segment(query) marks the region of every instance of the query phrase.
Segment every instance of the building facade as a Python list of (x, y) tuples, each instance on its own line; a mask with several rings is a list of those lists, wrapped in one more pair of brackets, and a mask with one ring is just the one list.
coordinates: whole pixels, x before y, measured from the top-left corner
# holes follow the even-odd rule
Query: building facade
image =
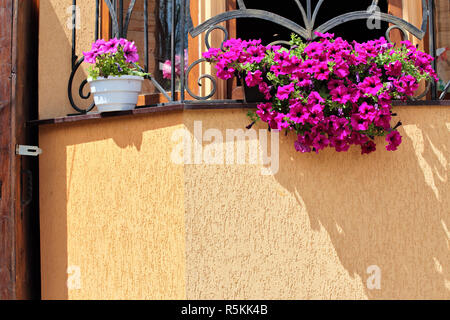
[[(250, 123), (245, 114), (255, 106), (241, 102), (242, 90), (238, 82), (204, 78), (215, 71), (206, 63), (196, 63), (208, 45), (219, 47), (224, 36), (261, 38), (268, 42), (283, 40), (291, 33), (270, 22), (252, 18), (246, 10), (265, 10), (300, 22), (301, 12), (292, 13), (291, 7), (280, 8), (268, 1), (195, 0), (185, 1), (93, 1), (41, 0), (35, 5), (39, 10), (39, 43), (36, 104), (28, 104), (36, 114), (23, 122), (39, 136), (36, 143), (42, 150), (35, 173), (38, 177), (38, 209), (30, 210), (39, 216), (39, 267), (21, 263), (38, 271), (41, 298), (49, 299), (448, 299), (450, 295), (450, 205), (448, 177), (450, 115), (444, 90), (448, 82), (449, 4), (446, 0), (370, 1), (357, 8), (337, 7), (335, 1), (323, 1), (317, 17), (317, 26), (348, 10), (374, 13), (367, 8), (376, 3), (380, 11), (399, 18), (415, 27), (404, 35), (396, 27), (387, 33), (396, 44), (405, 36), (420, 48), (436, 56), (436, 68), (443, 83), (428, 87), (424, 83), (416, 95), (426, 92), (416, 101), (396, 104), (396, 112), (404, 125), (399, 129), (405, 142), (397, 152), (389, 153), (383, 149), (363, 158), (357, 149), (342, 154), (331, 151), (308, 155), (297, 153), (292, 146), (296, 137), (280, 135), (278, 167), (274, 174), (261, 174), (268, 164), (246, 162), (214, 164), (205, 162), (203, 158), (180, 164), (172, 156), (180, 145), (180, 132), (185, 132), (196, 150), (229, 149), (230, 141), (212, 141), (204, 135), (210, 128), (225, 137), (230, 130), (242, 130)], [(95, 39), (115, 37), (118, 33), (136, 42), (140, 49), (141, 65), (152, 74), (153, 81), (147, 80), (139, 101), (139, 108), (129, 112), (100, 114), (93, 107), (86, 80), (88, 65), (79, 60)], [(335, 31), (350, 39), (371, 39), (385, 34), (387, 28), (398, 25), (384, 19), (380, 28), (369, 29), (367, 17), (347, 26), (338, 24)], [(164, 64), (177, 60), (186, 68), (185, 82), (182, 74), (172, 81), (163, 75)], [(262, 149), (259, 133), (230, 145), (238, 153), (239, 143), (248, 151), (253, 144)], [(12, 149), (14, 132), (9, 130), (9, 137), (1, 132)], [(4, 232), (6, 242), (15, 243), (17, 236)], [(237, 15), (238, 19), (218, 19), (228, 12)], [(3, 209), (2, 214), (17, 217), (19, 213)], [(10, 152), (8, 160), (18, 159)]]

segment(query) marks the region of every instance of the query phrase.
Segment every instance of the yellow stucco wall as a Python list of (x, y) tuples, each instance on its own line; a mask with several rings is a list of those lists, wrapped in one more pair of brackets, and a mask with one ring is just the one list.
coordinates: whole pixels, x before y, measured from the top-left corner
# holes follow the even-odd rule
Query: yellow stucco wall
[[(40, 0), (39, 47), (39, 119), (63, 116), (74, 112), (70, 105), (67, 93), (67, 88), (71, 70), (72, 30), (72, 0)], [(91, 44), (95, 39), (95, 1), (85, 1), (77, 1), (78, 10), (76, 54), (81, 59), (82, 52), (91, 49)], [(83, 64), (77, 72), (74, 81), (74, 99), (78, 106), (85, 108), (91, 103), (78, 97), (79, 84), (87, 77), (88, 65)], [(89, 93), (89, 86), (85, 87), (85, 93)]]
[(50, 126), (40, 128), (40, 142), (45, 151), (40, 160), (40, 170), (42, 293), (43, 299), (156, 299), (185, 297), (185, 235), (184, 208), (183, 167), (175, 166), (170, 160), (170, 147), (171, 132), (182, 125), (181, 113), (174, 113), (168, 116), (136, 117), (129, 119), (118, 119), (54, 127)]
[[(193, 136), (195, 121), (202, 121), (203, 131), (214, 128), (226, 136), (226, 129), (242, 129), (248, 124), (245, 110), (188, 111), (97, 120), (74, 124), (44, 126), (40, 128), (40, 145), (44, 152), (40, 159), (40, 177), (42, 284), (43, 299), (84, 299), (110, 298), (133, 299), (331, 299), (382, 299), (450, 298), (450, 205), (448, 175), (450, 118), (448, 107), (397, 107), (403, 126), (400, 130), (404, 140), (398, 152), (385, 152), (382, 140), (375, 154), (362, 156), (356, 147), (346, 154), (328, 150), (317, 155), (296, 153), (293, 146), (294, 136), (280, 135), (280, 166), (276, 175), (263, 175), (259, 164), (208, 165), (204, 164), (176, 165), (171, 160), (171, 155), (178, 142), (171, 137), (177, 129), (184, 128)], [(381, 289), (368, 289), (369, 267), (374, 265), (381, 269)], [(226, 147), (226, 142), (214, 141), (215, 147)], [(77, 269), (81, 280), (76, 282)], [(204, 141), (203, 147), (212, 146)]]
[[(195, 121), (202, 121), (203, 129), (215, 128), (225, 136), (227, 129), (243, 129), (248, 123), (244, 110), (190, 111), (118, 118), (40, 127), (40, 147), (45, 151), (40, 158), (40, 177), (42, 293), (44, 299), (289, 299), (337, 298), (341, 299), (450, 298), (450, 217), (448, 173), (450, 120), (448, 107), (402, 107), (397, 109), (404, 126), (400, 129), (405, 141), (398, 152), (387, 152), (380, 146), (376, 154), (361, 156), (356, 148), (342, 154), (329, 150), (317, 155), (296, 153), (293, 147), (294, 136), (280, 136), (280, 168), (276, 175), (263, 176), (260, 165), (176, 165), (171, 160), (171, 153), (178, 143), (171, 138), (176, 130), (184, 128), (193, 136)], [(73, 112), (67, 99), (67, 84), (71, 69), (70, 0), (40, 0), (39, 87), (39, 115), (41, 119), (62, 116)], [(94, 36), (94, 1), (78, 1), (81, 24), (77, 34), (77, 55), (89, 48)], [(210, 4), (207, 0), (199, 0), (199, 20), (203, 21), (224, 9), (224, 0)], [(374, 265), (381, 269), (381, 290), (367, 288), (368, 268)], [(77, 74), (74, 87), (77, 94), (79, 83), (87, 76), (84, 65)], [(407, 6), (405, 16), (420, 24), (413, 7)], [(222, 34), (215, 31), (211, 39), (216, 45)], [(217, 147), (227, 147), (225, 142), (214, 142)], [(209, 93), (209, 84), (205, 83), (202, 89)]]

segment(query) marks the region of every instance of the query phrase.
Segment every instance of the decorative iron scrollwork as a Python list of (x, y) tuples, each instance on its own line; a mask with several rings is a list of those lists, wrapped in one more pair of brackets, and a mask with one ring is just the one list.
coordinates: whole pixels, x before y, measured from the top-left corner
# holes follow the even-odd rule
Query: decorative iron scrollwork
[[(113, 37), (120, 38), (126, 38), (132, 15), (137, 0), (131, 0), (125, 18), (123, 16), (123, 0), (119, 0), (117, 4), (117, 0), (103, 0), (109, 11), (111, 19), (111, 25)], [(84, 109), (76, 104), (73, 94), (73, 85), (75, 76), (81, 65), (84, 61), (84, 57), (79, 58), (76, 54), (76, 31), (75, 24), (77, 11), (75, 9), (77, 4), (77, 0), (73, 0), (73, 4), (72, 19), (73, 23), (72, 36), (72, 70), (69, 77), (68, 88), (68, 95), (69, 101), (73, 109), (82, 114), (92, 111), (95, 106), (93, 102), (85, 109)], [(146, 65), (144, 69), (141, 68), (142, 71), (147, 71), (148, 63), (148, 15), (147, 11), (148, 7), (148, 0), (144, 0), (144, 6), (145, 10), (144, 15), (144, 31), (146, 35), (145, 48), (145, 57)], [(96, 41), (99, 37), (100, 0), (96, 0), (95, 27), (95, 39)], [(84, 94), (84, 89), (87, 83), (87, 80), (83, 80), (80, 85), (78, 91), (79, 97), (84, 100), (90, 99), (91, 93)], [(172, 99), (160, 85), (150, 76), (146, 77), (169, 101)], [(116, 9), (118, 3), (118, 13)]]
[[(430, 33), (430, 54), (435, 57), (434, 41), (433, 0), (422, 0), (423, 14), (422, 24), (419, 28), (400, 18), (389, 14), (377, 11), (379, 0), (371, 0), (369, 9), (362, 11), (356, 11), (342, 14), (316, 27), (316, 23), (321, 7), (325, 4), (325, 0), (318, 0), (314, 7), (311, 0), (306, 0), (306, 7), (298, 0), (293, 0), (298, 8), (303, 25), (267, 10), (248, 9), (244, 0), (237, 0), (237, 10), (221, 13), (194, 27), (190, 13), (185, 12), (190, 10), (189, 0), (172, 0), (172, 19), (175, 15), (175, 3), (180, 5), (181, 29), (187, 26), (193, 39), (206, 32), (204, 42), (207, 48), (210, 48), (209, 36), (215, 29), (224, 32), (224, 39), (221, 45), (228, 39), (228, 30), (219, 24), (233, 19), (250, 18), (265, 20), (282, 26), (306, 39), (311, 40), (316, 38), (316, 32), (325, 33), (342, 24), (356, 20), (366, 20), (375, 17), (380, 20), (391, 24), (386, 33), (386, 37), (391, 43), (390, 32), (396, 29), (402, 33), (403, 39), (407, 39), (409, 34), (419, 39), (423, 39), (429, 27)], [(188, 82), (191, 70), (207, 60), (201, 58), (185, 68), (184, 57), (185, 42), (182, 36), (181, 47), (181, 73), (180, 80), (181, 100), (184, 100), (185, 89), (191, 97), (198, 100), (206, 100), (212, 98), (217, 90), (217, 82), (214, 76), (206, 74), (199, 75), (197, 85), (202, 87), (202, 79), (208, 79), (212, 84), (212, 91), (204, 96), (199, 96), (188, 86)], [(131, 0), (125, 16), (123, 16), (123, 0), (103, 0), (109, 11), (111, 19), (112, 33), (114, 37), (126, 37), (134, 8), (137, 0)], [(72, 89), (75, 75), (84, 61), (84, 57), (80, 58), (75, 54), (76, 42), (76, 32), (74, 27), (72, 35), (72, 71), (69, 78), (68, 97), (73, 108), (80, 113), (90, 112), (94, 107), (93, 103), (85, 109), (76, 105), (73, 98)], [(175, 28), (172, 28), (171, 38), (172, 76), (171, 88), (172, 96), (168, 94), (158, 82), (152, 77), (146, 78), (165, 96), (169, 102), (175, 102), (175, 83), (174, 79), (175, 61)], [(148, 72), (148, 0), (144, 0), (145, 66), (144, 70)], [(84, 80), (80, 85), (78, 92), (80, 98), (86, 100), (90, 98), (90, 93), (84, 95), (83, 91), (88, 81)], [(95, 39), (99, 38), (99, 8), (100, 0), (96, 0), (96, 32)], [(434, 84), (429, 83), (425, 92), (414, 99), (419, 99), (425, 96), (429, 90), (433, 89), (432, 96), (436, 97), (436, 88)], [(443, 99), (449, 88), (449, 84), (447, 84), (443, 93), (439, 98)], [(286, 41), (279, 40), (275, 43), (286, 45)], [(73, 21), (76, 22), (76, 11), (73, 10)], [(76, 6), (76, 0), (73, 0), (73, 5)]]
[[(245, 18), (253, 18), (267, 20), (282, 26), (301, 36), (305, 39), (312, 40), (316, 38), (316, 32), (323, 33), (327, 32), (336, 27), (347, 22), (357, 20), (366, 20), (375, 17), (381, 21), (387, 22), (393, 24), (386, 30), (386, 37), (391, 44), (390, 32), (395, 29), (400, 30), (404, 40), (408, 40), (408, 32), (418, 39), (423, 39), (427, 31), (427, 24), (428, 20), (431, 15), (432, 6), (431, 2), (427, 3), (427, 0), (422, 0), (423, 14), (423, 21), (420, 29), (408, 22), (395, 16), (377, 11), (379, 0), (373, 0), (368, 10), (351, 12), (340, 15), (326, 22), (315, 28), (315, 25), (320, 9), (326, 0), (319, 0), (313, 10), (312, 0), (306, 0), (306, 9), (299, 0), (293, 0), (298, 8), (303, 21), (304, 27), (295, 22), (268, 11), (252, 9), (247, 9), (244, 0), (237, 0), (238, 9), (220, 14), (207, 20), (189, 31), (193, 39), (202, 33), (207, 32), (205, 43), (208, 49), (209, 45), (208, 35), (214, 29), (219, 28), (218, 24), (234, 19)], [(412, 99), (420, 99), (426, 96), (426, 95), (433, 86), (430, 82), (423, 93)], [(277, 44), (288, 45), (287, 41), (280, 40), (270, 44)], [(195, 66), (203, 61), (197, 61), (189, 68), (189, 72)], [(210, 79), (216, 85), (215, 80), (209, 77), (206, 78)], [(205, 74), (201, 76), (205, 79)]]
[[(316, 39), (315, 32), (325, 33), (337, 26), (350, 21), (357, 20), (366, 20), (372, 18), (375, 12), (373, 8), (377, 8), (379, 0), (373, 0), (370, 6), (371, 10), (350, 12), (338, 16), (330, 20), (315, 28), (315, 23), (321, 7), (326, 0), (319, 0), (313, 11), (311, 0), (307, 0), (307, 4), (306, 11), (300, 0), (294, 0), (299, 10), (303, 20), (304, 28), (293, 21), (271, 12), (263, 10), (251, 9), (247, 9), (243, 0), (238, 0), (238, 5), (239, 9), (223, 13), (209, 19), (190, 31), (193, 38), (208, 30), (210, 27), (229, 20), (243, 18), (253, 18), (267, 20), (285, 27), (286, 28), (306, 39)], [(429, 12), (426, 0), (422, 0), (423, 4), (423, 16), (425, 22), (420, 29), (402, 19), (392, 15), (380, 12), (376, 12), (376, 17), (382, 21), (388, 22), (393, 24), (402, 30), (409, 32), (417, 38), (421, 39), (425, 36)]]
[[(189, 77), (190, 73), (194, 67), (202, 63), (206, 63), (206, 59), (202, 58), (192, 63), (188, 68), (186, 72), (186, 82), (185, 87), (190, 96), (197, 100), (207, 100), (213, 97), (217, 90), (217, 82), (216, 78), (211, 75), (205, 74), (200, 75), (197, 81), (198, 86), (201, 87), (203, 79), (209, 79), (212, 85), (212, 90), (208, 95), (204, 96), (200, 96), (192, 92), (188, 85), (189, 81)], [(212, 48), (211, 47), (209, 39), (210, 34), (215, 30), (221, 30), (224, 34), (224, 38), (221, 44), (222, 51), (224, 48), (224, 44), (229, 38), (229, 34), (227, 29), (220, 25), (216, 25), (211, 27), (206, 33), (204, 39), (205, 44), (208, 49)]]

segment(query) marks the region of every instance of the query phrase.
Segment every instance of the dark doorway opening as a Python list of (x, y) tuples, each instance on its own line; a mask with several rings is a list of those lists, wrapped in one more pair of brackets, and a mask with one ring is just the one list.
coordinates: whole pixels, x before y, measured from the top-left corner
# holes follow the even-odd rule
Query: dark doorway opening
[[(289, 40), (292, 33), (289, 29), (269, 21), (256, 19), (237, 19), (237, 37), (244, 39), (261, 39), (264, 45), (279, 40)], [(357, 20), (344, 23), (328, 31), (349, 41), (355, 40), (361, 42), (373, 39), (377, 39), (384, 36), (389, 26), (388, 23), (380, 22), (380, 29), (369, 29), (367, 25), (367, 20)], [(247, 9), (258, 9), (272, 12), (295, 22), (301, 26), (305, 26), (304, 25), (301, 13), (297, 5), (294, 0), (275, 1), (271, 0), (246, 0), (245, 2)], [(333, 18), (345, 13), (356, 11), (367, 11), (373, 0), (357, 1), (337, 1), (327, 0), (322, 5), (318, 13), (314, 29)], [(378, 5), (381, 12), (388, 13), (388, 0), (381, 0)], [(312, 0), (312, 10), (313, 12), (318, 0)], [(306, 0), (300, 0), (306, 10)]]

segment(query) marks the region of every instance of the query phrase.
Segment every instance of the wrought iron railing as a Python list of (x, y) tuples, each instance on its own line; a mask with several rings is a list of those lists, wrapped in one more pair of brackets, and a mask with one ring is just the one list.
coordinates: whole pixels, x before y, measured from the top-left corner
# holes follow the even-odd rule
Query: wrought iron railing
[[(298, 7), (303, 26), (296, 22), (269, 11), (246, 8), (245, 0), (237, 0), (237, 9), (219, 14), (194, 27), (192, 21), (190, 10), (190, 0), (166, 0), (170, 2), (179, 1), (180, 30), (188, 30), (191, 37), (196, 38), (205, 32), (204, 41), (206, 48), (210, 48), (209, 37), (212, 31), (221, 30), (224, 34), (224, 41), (228, 39), (228, 30), (219, 24), (233, 19), (252, 18), (266, 20), (284, 27), (306, 39), (315, 39), (315, 32), (323, 33), (331, 30), (335, 27), (353, 20), (367, 20), (373, 16), (380, 0), (372, 0), (368, 10), (351, 12), (340, 15), (316, 27), (316, 22), (322, 5), (326, 4), (325, 0), (318, 0), (314, 9), (311, 0), (306, 0), (306, 10), (300, 0), (293, 0)], [(176, 84), (175, 64), (176, 48), (176, 28), (172, 26), (170, 39), (171, 59), (171, 72), (170, 95), (152, 75), (146, 77), (153, 85), (170, 103), (177, 102), (185, 102), (185, 91), (195, 100), (207, 100), (213, 97), (217, 89), (216, 79), (212, 75), (206, 74), (200, 75), (197, 82), (200, 87), (202, 79), (209, 79), (212, 84), (211, 92), (202, 96), (196, 95), (188, 85), (189, 76), (194, 67), (206, 61), (202, 57), (188, 66), (185, 65), (185, 56), (186, 42), (184, 36), (180, 37), (180, 88)], [(400, 18), (383, 12), (377, 12), (377, 19), (391, 24), (386, 33), (386, 38), (390, 41), (390, 32), (394, 29), (400, 30), (406, 40), (409, 33), (420, 40), (429, 32), (429, 53), (436, 58), (434, 19), (434, 0), (422, 0), (423, 14), (422, 26), (419, 28)], [(124, 16), (124, 0), (95, 0), (95, 41), (100, 37), (100, 1), (104, 1), (109, 11), (111, 21), (112, 37), (121, 37), (126, 38), (131, 19), (137, 0), (132, 0)], [(68, 85), (68, 96), (71, 106), (79, 113), (86, 113), (94, 109), (94, 103), (86, 108), (79, 107), (75, 102), (73, 94), (73, 84), (75, 75), (83, 62), (85, 57), (77, 57), (76, 48), (77, 35), (75, 25), (77, 18), (77, 13), (76, 9), (77, 1), (73, 0), (73, 6), (72, 17), (74, 26), (72, 30), (72, 70)], [(148, 0), (138, 0), (144, 3), (144, 64), (143, 71), (148, 72), (149, 65), (148, 8)], [(450, 81), (440, 96), (434, 83), (429, 83), (424, 92), (414, 99), (420, 99), (424, 97), (430, 92), (432, 100), (443, 99), (449, 89)], [(90, 98), (90, 93), (84, 95), (84, 89), (88, 80), (83, 80), (77, 92), (84, 101)], [(175, 27), (175, 21), (177, 6), (171, 4), (171, 25)], [(179, 95), (175, 94), (179, 88)], [(433, 67), (436, 68), (435, 61)]]

